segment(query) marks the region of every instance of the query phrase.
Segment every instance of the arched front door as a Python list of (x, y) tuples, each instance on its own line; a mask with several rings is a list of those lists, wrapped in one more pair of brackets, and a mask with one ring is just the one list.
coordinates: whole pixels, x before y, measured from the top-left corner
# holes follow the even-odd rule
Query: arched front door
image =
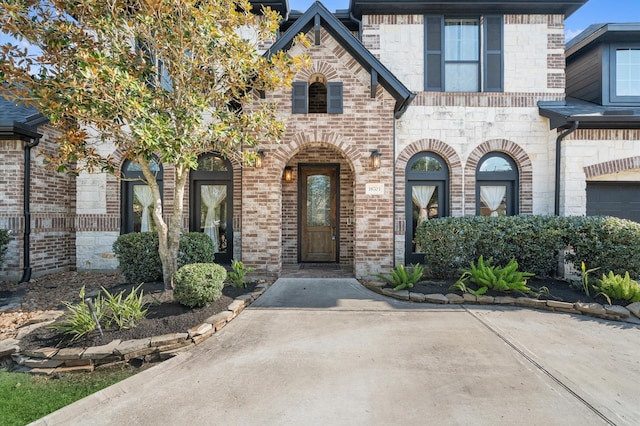
[(231, 163), (227, 160), (213, 154), (205, 154), (198, 159), (198, 169), (190, 172), (190, 228), (192, 232), (202, 232), (208, 235), (212, 240), (214, 248), (214, 262), (219, 263), (230, 263), (233, 256), (233, 173)]

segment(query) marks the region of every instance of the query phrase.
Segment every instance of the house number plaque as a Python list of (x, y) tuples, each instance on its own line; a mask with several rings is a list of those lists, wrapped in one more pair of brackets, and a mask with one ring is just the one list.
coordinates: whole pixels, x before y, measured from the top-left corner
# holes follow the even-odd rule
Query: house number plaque
[(384, 184), (380, 183), (370, 183), (366, 184), (366, 195), (384, 195), (384, 190), (385, 188)]

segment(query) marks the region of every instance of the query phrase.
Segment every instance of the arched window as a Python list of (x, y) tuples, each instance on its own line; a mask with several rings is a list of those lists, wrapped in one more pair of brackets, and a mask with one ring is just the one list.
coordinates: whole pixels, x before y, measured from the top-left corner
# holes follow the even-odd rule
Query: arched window
[(508, 216), (518, 214), (518, 171), (515, 163), (508, 155), (501, 153), (493, 152), (485, 155), (479, 162), (476, 174), (476, 214), (483, 216)]
[(343, 114), (343, 82), (328, 82), (325, 76), (319, 73), (311, 75), (308, 82), (292, 82), (292, 113), (297, 114), (318, 113)]
[(310, 84), (308, 89), (309, 95), (309, 113), (327, 113), (327, 89), (325, 85), (321, 82), (315, 82)]
[(424, 263), (424, 257), (423, 250), (415, 242), (416, 231), (420, 223), (424, 221), (449, 215), (448, 199), (449, 183), (449, 172), (447, 164), (442, 157), (434, 153), (428, 152), (423, 152), (413, 156), (408, 162), (406, 170), (406, 224), (405, 247), (405, 263)]
[[(139, 164), (130, 160), (126, 160), (123, 164), (122, 168), (121, 195), (121, 233), (142, 232), (155, 231), (155, 224), (152, 219), (153, 199), (151, 189), (146, 182)], [(154, 172), (162, 195), (162, 187), (163, 171), (161, 165), (153, 158), (149, 164), (150, 170)]]
[(229, 263), (233, 256), (233, 232), (232, 225), (233, 211), (232, 207), (233, 193), (233, 171), (231, 163), (227, 160), (215, 154), (205, 154), (198, 159), (198, 169), (190, 172), (190, 228), (192, 232), (203, 232), (211, 238), (213, 243), (216, 263)]

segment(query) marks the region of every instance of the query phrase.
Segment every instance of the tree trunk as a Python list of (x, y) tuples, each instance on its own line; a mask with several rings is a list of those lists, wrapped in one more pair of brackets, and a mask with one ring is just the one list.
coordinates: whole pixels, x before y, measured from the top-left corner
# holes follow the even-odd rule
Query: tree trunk
[(167, 224), (163, 217), (163, 210), (162, 199), (159, 186), (154, 173), (150, 170), (148, 161), (143, 158), (138, 158), (138, 162), (141, 166), (145, 178), (152, 191), (154, 199), (153, 218), (158, 233), (159, 241), (159, 254), (162, 266), (164, 289), (168, 290), (173, 288), (173, 276), (177, 270), (177, 262), (182, 225), (182, 221), (184, 194), (184, 189), (187, 174), (182, 166), (176, 166), (176, 185), (174, 191), (174, 203), (171, 215)]

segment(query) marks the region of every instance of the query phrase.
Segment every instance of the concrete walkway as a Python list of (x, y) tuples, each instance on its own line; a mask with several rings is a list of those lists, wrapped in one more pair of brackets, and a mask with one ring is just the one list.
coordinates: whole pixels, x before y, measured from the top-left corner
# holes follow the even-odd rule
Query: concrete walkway
[(47, 416), (35, 424), (222, 425), (600, 425), (605, 424), (640, 425), (640, 355), (640, 328), (634, 325), (609, 322), (586, 317), (515, 308), (499, 307), (429, 305), (391, 300), (366, 290), (355, 280), (279, 279), (264, 295), (223, 330), (194, 349)]

